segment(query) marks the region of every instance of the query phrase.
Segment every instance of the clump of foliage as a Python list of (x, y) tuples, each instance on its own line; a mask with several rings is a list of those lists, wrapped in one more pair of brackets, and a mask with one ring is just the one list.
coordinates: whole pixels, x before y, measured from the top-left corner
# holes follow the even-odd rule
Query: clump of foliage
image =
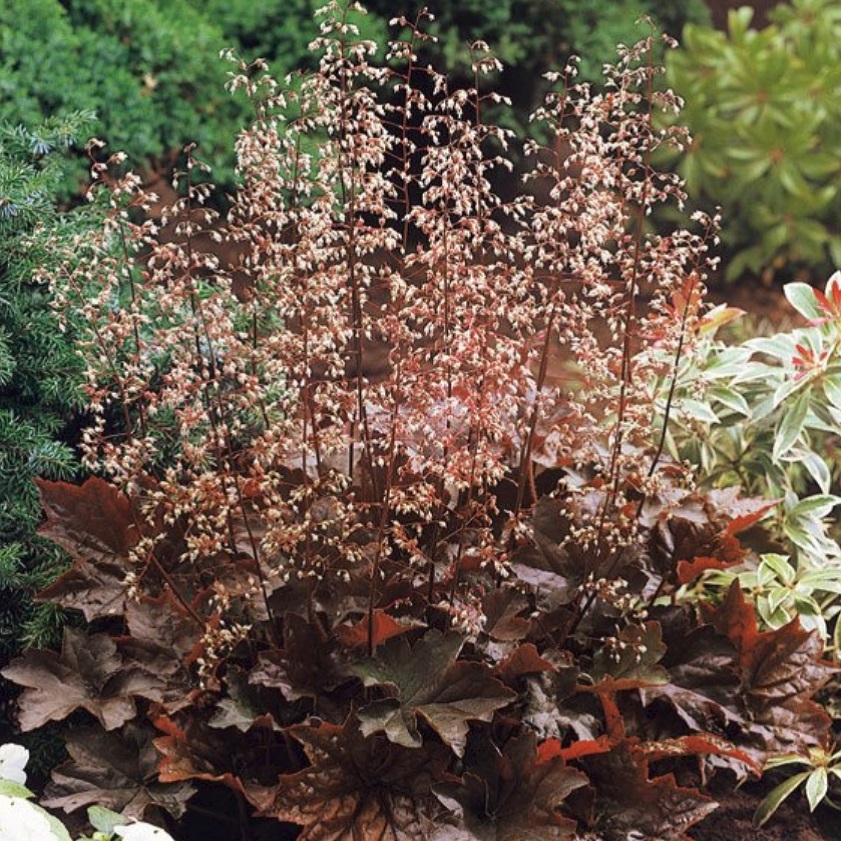
[[(841, 467), (837, 455), (838, 428), (841, 421), (841, 273), (835, 272), (822, 290), (800, 282), (785, 286), (785, 295), (806, 325), (770, 336), (752, 338), (734, 346), (716, 339), (712, 328), (699, 344), (697, 356), (678, 374), (683, 395), (695, 393), (703, 382), (704, 400), (688, 400), (689, 414), (672, 428), (671, 453), (700, 465), (700, 475), (713, 486), (738, 486), (778, 502), (765, 522), (775, 543), (766, 546), (765, 554), (739, 566), (709, 574), (700, 584), (707, 593), (729, 586), (736, 577), (753, 597), (763, 621), (772, 627), (782, 625), (798, 614), (805, 624), (832, 638), (832, 647), (838, 655), (841, 632), (837, 619), (841, 589), (838, 536), (832, 512), (841, 501), (837, 491)], [(739, 313), (722, 307), (710, 321), (711, 328)]]
[[(29, 760), (29, 751), (18, 744), (8, 743), (0, 745), (0, 837), (5, 841), (71, 841), (71, 837), (63, 823), (32, 800), (36, 795), (26, 787), (27, 775), (25, 768)], [(85, 836), (78, 841), (110, 841), (116, 837), (128, 841), (172, 841), (171, 836), (153, 825), (143, 822), (133, 822), (129, 824), (118, 814), (98, 806), (88, 808), (88, 820), (94, 830), (93, 837)]]
[[(219, 167), (221, 179), (231, 181), (232, 168), (231, 145), (246, 112), (223, 93), (224, 72), (212, 57), (229, 45), (220, 29), (190, 5), (176, 0), (67, 0), (8, 0), (0, 6), (0, 121), (33, 126), (54, 114), (84, 109), (96, 112), (95, 134), (148, 169), (169, 168), (171, 156), (187, 143), (197, 142)], [(79, 157), (78, 166), (67, 173), (62, 183), (63, 198), (76, 195), (85, 179), (86, 161)]]
[[(39, 597), (85, 616), (89, 628), (66, 627), (60, 650), (29, 651), (2, 671), (23, 689), (18, 720), (25, 731), (66, 719), (68, 761), (56, 769), (42, 803), (69, 811), (97, 803), (131, 818), (167, 819), (170, 832), (210, 786), (239, 805), (217, 814), (226, 839), (260, 821), (294, 825), (300, 839), (445, 839), (517, 838), (680, 839), (716, 805), (702, 787), (711, 775), (741, 781), (774, 755), (823, 747), (830, 720), (811, 698), (830, 676), (819, 635), (793, 621), (764, 631), (738, 585), (716, 606), (672, 603), (686, 572), (744, 557), (738, 535), (766, 512), (766, 501), (695, 489), (690, 469), (665, 455), (676, 377), (703, 324), (701, 298), (716, 221), (700, 214), (697, 229), (646, 234), (645, 218), (656, 206), (685, 198), (678, 179), (653, 167), (653, 153), (677, 133), (655, 128), (654, 111), (677, 103), (654, 86), (653, 37), (621, 52), (603, 95), (575, 82), (573, 64), (534, 115), (550, 142), (529, 144), (532, 172), (550, 201), (501, 200), (490, 187), (491, 172), (505, 166), (509, 133), (486, 121), (485, 106), (498, 98), (481, 83), (499, 64), (476, 43), (473, 84), (461, 89), (416, 59), (425, 21), (405, 22), (381, 67), (339, 2), (325, 8), (318, 68), (287, 91), (257, 65), (240, 64), (230, 86), (245, 91), (257, 114), (236, 145), (241, 188), (224, 220), (208, 207), (197, 160), (188, 152), (182, 197), (163, 218), (177, 233), (162, 243), (138, 179), (102, 163), (93, 171), (111, 209), (101, 230), (56, 250), (65, 263), (53, 276), (59, 311), (78, 321), (92, 422), (83, 435), (84, 461), (101, 474), (82, 483), (38, 482), (47, 519), (41, 532), (71, 553), (75, 563)], [(206, 232), (237, 244), (241, 262), (228, 268), (199, 247)], [(576, 365), (566, 373), (553, 360), (557, 350)]]
[(836, 153), (841, 137), (841, 77), (838, 72), (841, 40), (841, 12), (833, 0), (793, 0), (771, 11), (772, 25), (758, 32), (750, 29), (752, 10), (746, 7), (730, 13), (728, 34), (692, 23), (685, 28), (682, 47), (668, 58), (668, 82), (688, 103), (682, 118), (693, 138), (678, 166), (691, 192), (727, 209), (722, 236), (733, 256), (727, 262), (725, 277), (732, 280), (749, 271), (769, 278), (778, 272), (791, 272), (809, 265), (820, 274), (841, 263), (839, 228), (841, 221), (841, 163)]
[[(49, 272), (49, 249), (43, 243), (67, 240), (98, 224), (93, 208), (83, 214), (58, 214), (55, 200), (64, 176), (73, 139), (90, 122), (87, 114), (72, 114), (32, 129), (0, 127), (0, 605), (0, 660), (6, 662), (27, 647), (54, 644), (59, 639), (63, 613), (52, 605), (33, 603), (33, 596), (66, 567), (67, 557), (51, 542), (36, 536), (43, 515), (33, 477), (70, 480), (81, 475), (78, 458), (71, 448), (74, 420), (85, 403), (81, 387), (83, 366), (76, 353), (71, 336), (63, 334), (51, 306), (48, 281), (35, 279), (35, 271)], [(10, 711), (5, 704), (0, 719), (0, 728), (11, 731)], [(13, 687), (4, 680), (0, 688), (5, 699), (14, 696)], [(34, 757), (36, 767), (43, 767), (46, 754), (39, 748)], [(32, 237), (37, 226), (41, 233)]]

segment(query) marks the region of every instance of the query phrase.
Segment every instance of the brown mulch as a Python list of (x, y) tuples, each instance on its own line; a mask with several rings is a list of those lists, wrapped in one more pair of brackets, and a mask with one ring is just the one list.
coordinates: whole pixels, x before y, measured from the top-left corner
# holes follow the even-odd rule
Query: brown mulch
[(704, 820), (689, 831), (693, 841), (841, 841), (841, 813), (826, 809), (810, 815), (805, 798), (799, 791), (793, 794), (761, 829), (752, 826), (752, 816), (764, 793), (742, 789), (731, 794), (718, 796), (719, 808)]
[(724, 304), (743, 310), (750, 319), (756, 334), (788, 330), (795, 326), (802, 326), (803, 320), (786, 300), (781, 283), (766, 284), (757, 278), (746, 277), (732, 283), (716, 282), (708, 292), (707, 299), (712, 304)]

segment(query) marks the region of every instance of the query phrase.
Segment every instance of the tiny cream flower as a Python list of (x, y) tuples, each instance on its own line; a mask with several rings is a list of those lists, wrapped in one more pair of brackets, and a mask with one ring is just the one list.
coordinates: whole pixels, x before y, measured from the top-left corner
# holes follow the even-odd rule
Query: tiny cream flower
[(11, 743), (0, 746), (0, 780), (9, 780), (20, 784), (25, 785), (27, 777), (24, 769), (29, 759), (29, 751), (21, 745)]
[(166, 831), (145, 822), (138, 822), (128, 825), (114, 826), (114, 832), (126, 841), (175, 841)]
[(5, 841), (56, 841), (56, 837), (52, 831), (50, 824), (46, 816), (35, 806), (23, 798), (4, 795), (0, 795), (0, 840)]

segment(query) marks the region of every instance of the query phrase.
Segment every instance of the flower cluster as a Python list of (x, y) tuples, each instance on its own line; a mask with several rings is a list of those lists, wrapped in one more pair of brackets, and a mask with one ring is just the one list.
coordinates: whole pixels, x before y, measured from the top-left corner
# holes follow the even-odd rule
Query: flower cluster
[[(226, 217), (208, 206), (209, 190), (192, 150), (176, 183), (183, 196), (157, 220), (139, 213), (154, 202), (130, 175), (120, 178), (103, 164), (94, 169), (110, 212), (101, 236), (77, 243), (53, 285), (60, 310), (74, 325), (87, 366), (92, 423), (83, 440), (87, 462), (136, 498), (145, 521), (179, 526), (184, 562), (212, 567), (220, 557), (252, 559), (251, 575), (204, 604), (213, 661), (246, 633), (250, 620), (270, 613), (275, 583), (297, 579), (367, 580), (371, 607), (386, 567), (409, 577), (434, 605), (442, 588), (456, 624), (472, 624), (462, 570), (482, 568), (504, 577), (542, 471), (585, 472), (606, 491), (578, 525), (580, 543), (617, 556), (637, 540), (635, 513), (655, 491), (671, 405), (668, 385), (691, 343), (716, 220), (701, 219), (700, 231), (648, 235), (644, 221), (660, 203), (683, 200), (680, 184), (651, 163), (658, 145), (682, 141), (679, 132), (655, 128), (655, 109), (679, 107), (672, 94), (655, 91), (650, 39), (622, 52), (602, 94), (576, 82), (572, 63), (534, 116), (545, 142), (529, 144), (531, 194), (503, 201), (494, 188), (508, 173), (509, 132), (485, 121), (486, 103), (501, 100), (482, 81), (498, 65), (482, 43), (472, 44), (474, 84), (463, 90), (415, 59), (425, 17), (401, 22), (404, 37), (391, 45), (385, 66), (374, 65), (375, 45), (361, 40), (342, 3), (324, 8), (318, 71), (281, 84), (266, 73), (264, 63), (240, 63), (229, 84), (252, 101), (256, 118), (236, 143), (241, 187)], [(136, 543), (130, 585), (135, 596), (155, 569), (161, 531)], [(226, 636), (217, 631), (223, 617), (243, 630)], [(579, 493), (567, 476), (566, 494)]]

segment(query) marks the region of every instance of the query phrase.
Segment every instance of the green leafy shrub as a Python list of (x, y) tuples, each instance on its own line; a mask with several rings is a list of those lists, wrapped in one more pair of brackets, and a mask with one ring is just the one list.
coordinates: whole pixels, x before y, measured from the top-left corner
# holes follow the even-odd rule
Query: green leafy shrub
[(681, 48), (668, 57), (668, 82), (688, 103), (682, 118), (693, 140), (680, 160), (679, 170), (693, 194), (725, 209), (722, 239), (731, 251), (724, 276), (731, 280), (747, 272), (767, 277), (807, 266), (820, 273), (841, 262), (841, 164), (836, 151), (841, 141), (841, 10), (833, 0), (795, 0), (790, 4), (781, 4), (770, 14), (774, 24), (760, 31), (750, 30), (751, 9), (745, 8), (730, 13), (728, 34), (692, 23), (686, 27)]
[[(76, 354), (72, 336), (62, 332), (51, 304), (48, 282), (35, 280), (35, 269), (49, 273), (49, 250), (43, 245), (77, 236), (82, 230), (99, 224), (95, 209), (87, 206), (82, 213), (57, 213), (56, 203), (67, 169), (73, 138), (90, 124), (90, 115), (76, 114), (47, 122), (35, 129), (0, 127), (0, 605), (0, 660), (6, 662), (29, 646), (49, 645), (59, 640), (64, 613), (51, 605), (33, 603), (33, 596), (66, 567), (67, 557), (56, 545), (36, 536), (43, 515), (33, 478), (72, 479), (82, 472), (72, 445), (84, 399), (82, 387), (83, 364)], [(43, 774), (57, 758), (55, 740), (30, 740), (35, 769)], [(0, 688), (7, 702), (0, 711), (0, 729), (11, 730), (13, 688), (4, 680)]]
[(841, 605), (840, 551), (835, 510), (840, 503), (839, 486), (838, 429), (841, 422), (841, 273), (834, 273), (822, 291), (802, 283), (788, 284), (784, 293), (807, 326), (731, 345), (715, 339), (715, 327), (736, 313), (721, 308), (710, 315), (707, 339), (700, 344), (698, 357), (681, 372), (683, 413), (672, 428), (673, 453), (699, 464), (706, 481), (718, 486), (738, 486), (776, 502), (765, 522), (776, 542), (745, 564), (708, 573), (695, 592), (725, 591), (736, 578), (752, 597), (765, 624), (774, 628), (798, 615), (805, 624), (831, 637), (836, 658), (841, 647), (841, 629), (837, 620)]
[[(223, 94), (224, 70), (215, 57), (227, 44), (220, 29), (188, 4), (174, 0), (67, 0), (10, 0), (0, 5), (0, 122), (33, 126), (54, 114), (83, 109), (96, 112), (98, 120), (92, 130), (112, 147), (126, 152), (136, 165), (154, 169), (191, 141), (200, 144), (203, 154), (218, 167), (221, 181), (232, 181), (232, 144), (245, 112)], [(61, 185), (63, 196), (75, 195), (84, 179), (85, 164), (80, 162)]]
[[(621, 51), (606, 95), (576, 84), (571, 66), (535, 114), (550, 141), (530, 144), (532, 172), (550, 202), (502, 201), (489, 183), (510, 134), (485, 120), (483, 77), (499, 65), (476, 47), (477, 84), (461, 89), (413, 57), (424, 32), (410, 25), (391, 47), (389, 67), (376, 66), (341, 3), (331, 3), (323, 21), (318, 67), (287, 92), (258, 65), (241, 64), (230, 86), (243, 89), (257, 113), (236, 144), (241, 188), (224, 218), (210, 208), (189, 150), (179, 199), (165, 215), (176, 236), (162, 242), (138, 179), (99, 163), (94, 172), (107, 215), (100, 229), (55, 246), (60, 268), (49, 270), (59, 312), (77, 321), (91, 417), (80, 448), (99, 475), (80, 484), (39, 480), (47, 535), (70, 552), (74, 564), (39, 597), (85, 616), (89, 627), (65, 627), (60, 649), (26, 652), (2, 671), (20, 687), (19, 724), (27, 733), (51, 721), (65, 721), (68, 761), (55, 770), (42, 805), (73, 811), (91, 804), (165, 823), (175, 838), (189, 835), (190, 804), (210, 791), (214, 822), (201, 838), (248, 836), (260, 821), (295, 825), (302, 838), (426, 839), (508, 837), (677, 839), (716, 806), (697, 786), (677, 782), (683, 771), (743, 780), (776, 753), (804, 753), (825, 743), (830, 721), (812, 698), (833, 672), (821, 659), (823, 640), (794, 621), (765, 631), (737, 585), (716, 605), (674, 607), (681, 564), (724, 563), (745, 554), (737, 536), (761, 517), (768, 503), (695, 488), (691, 469), (665, 454), (676, 377), (692, 357), (715, 220), (699, 215), (698, 229), (646, 234), (645, 218), (655, 207), (684, 197), (679, 180), (650, 166), (652, 151), (672, 138), (654, 126), (654, 110), (677, 102), (654, 88), (653, 38)], [(238, 263), (228, 267), (200, 245), (213, 234), (237, 245)], [(557, 344), (576, 365), (574, 384), (558, 374), (551, 353)], [(653, 302), (645, 313), (635, 308), (642, 293)]]

